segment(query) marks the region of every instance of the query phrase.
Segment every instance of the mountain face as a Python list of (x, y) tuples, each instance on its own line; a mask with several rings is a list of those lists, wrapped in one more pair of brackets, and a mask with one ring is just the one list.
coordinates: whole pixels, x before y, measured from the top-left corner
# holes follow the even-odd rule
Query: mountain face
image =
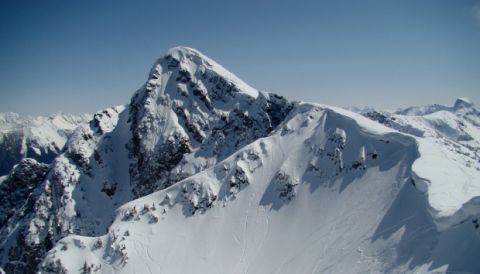
[(7, 175), (14, 165), (18, 163), (24, 158), (31, 158), (44, 163), (51, 163), (56, 156), (60, 154), (63, 147), (66, 141), (78, 124), (87, 122), (91, 119), (89, 115), (58, 114), (48, 117), (41, 116), (37, 117), (23, 117), (15, 113), (0, 113), (0, 176)]
[(158, 60), (151, 71), (146, 86), (135, 93), (129, 106), (129, 126), (132, 137), (129, 141), (130, 169), (131, 182), (134, 196), (139, 197), (167, 187), (202, 170), (211, 166), (252, 141), (267, 135), (286, 117), (293, 105), (280, 96), (256, 91), (219, 65), (200, 53), (192, 50), (172, 49), (165, 57)]
[(290, 102), (280, 96), (255, 90), (215, 62), (194, 49), (179, 47), (170, 50), (154, 64), (146, 82), (133, 96), (129, 104), (97, 112), (89, 123), (78, 127), (66, 143), (64, 151), (48, 166), (26, 158), (0, 182), (0, 194), (7, 204), (0, 206), (0, 263), (7, 273), (194, 273), (417, 273), (478, 272), (480, 196), (479, 113), (467, 99), (461, 99), (452, 107), (431, 107), (392, 113), (371, 110), (358, 114), (338, 108), (310, 103)]

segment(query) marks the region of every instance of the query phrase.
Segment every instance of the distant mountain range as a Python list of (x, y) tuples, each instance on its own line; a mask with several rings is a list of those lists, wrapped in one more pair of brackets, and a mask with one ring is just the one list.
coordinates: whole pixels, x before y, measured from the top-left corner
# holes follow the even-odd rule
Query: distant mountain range
[(66, 141), (73, 131), (79, 124), (88, 122), (91, 118), (89, 114), (79, 115), (65, 114), (61, 113), (47, 117), (43, 116), (34, 117), (28, 116), (21, 116), (15, 113), (0, 113), (0, 176), (5, 175), (22, 159), (26, 157), (35, 159), (40, 162), (49, 163), (60, 153)]
[[(96, 112), (88, 123), (81, 117), (43, 119), (28, 136), (38, 144), (28, 146), (25, 138), (16, 138), (15, 155), (13, 164), (23, 158), (8, 174), (0, 179), (0, 265), (8, 273), (480, 273), (480, 233), (480, 113), (468, 99), (460, 98), (451, 106), (434, 105), (389, 112), (366, 109), (351, 110), (305, 102), (292, 102), (275, 94), (258, 91), (197, 50), (185, 47), (175, 47), (155, 62), (144, 85), (134, 93), (130, 103)], [(31, 155), (51, 155), (56, 155), (52, 162)]]

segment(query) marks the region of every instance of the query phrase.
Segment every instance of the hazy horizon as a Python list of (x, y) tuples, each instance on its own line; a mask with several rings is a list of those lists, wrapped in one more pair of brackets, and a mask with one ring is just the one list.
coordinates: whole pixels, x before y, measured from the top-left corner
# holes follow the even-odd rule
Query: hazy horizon
[(68, 2), (67, 1), (3, 1), (0, 5), (0, 112), (14, 112), (30, 115), (45, 115), (59, 112), (74, 113), (90, 113), (103, 108), (128, 103), (131, 96), (145, 81), (152, 64), (170, 48), (179, 45), (196, 48), (225, 67), (247, 83), (260, 90), (276, 93), (291, 99), (340, 106), (368, 106), (383, 109), (395, 109), (414, 105), (439, 104), (452, 105), (457, 97), (467, 97), (478, 106), (480, 101), (480, 1), (467, 0), (463, 1), (430, 0), (422, 1), (305, 1), (293, 4), (286, 1), (237, 2), (211, 1), (184, 3), (141, 1)]

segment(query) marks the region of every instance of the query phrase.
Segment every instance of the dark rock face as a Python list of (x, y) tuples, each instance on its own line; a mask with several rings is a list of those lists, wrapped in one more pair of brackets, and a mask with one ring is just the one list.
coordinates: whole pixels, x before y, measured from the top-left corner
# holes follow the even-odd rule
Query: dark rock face
[(0, 186), (0, 198), (3, 204), (0, 210), (0, 224), (3, 226), (24, 204), (29, 195), (31, 195), (34, 189), (40, 184), (48, 169), (48, 165), (42, 163), (38, 163), (35, 159), (25, 158), (14, 168), (5, 181)]
[[(53, 246), (47, 243), (43, 246), (32, 246), (26, 243), (25, 236), (28, 232), (28, 226), (21, 225), (35, 209), (35, 201), (38, 195), (40, 185), (48, 170), (48, 165), (40, 163), (33, 159), (25, 158), (13, 169), (6, 179), (0, 186), (0, 198), (2, 202), (0, 209), (0, 240), (2, 243), (2, 249), (7, 249), (9, 252), (2, 251), (8, 254), (8, 260), (2, 264), (7, 273), (33, 273), (41, 259), (39, 255), (47, 251)], [(4, 242), (9, 233), (16, 236), (9, 239), (16, 242), (11, 243)]]
[(0, 176), (8, 174), (14, 165), (20, 161), (24, 157), (21, 153), (23, 134), (20, 132), (13, 132), (11, 133), (4, 134), (3, 141), (4, 142), (0, 142)]
[(298, 182), (296, 182), (287, 174), (282, 172), (278, 172), (275, 177), (274, 180), (277, 185), (277, 189), (278, 195), (279, 198), (285, 201), (289, 201), (295, 197), (296, 193), (296, 189), (298, 185)]
[(7, 178), (0, 186), (0, 198), (5, 202), (0, 205), (1, 226), (0, 235), (0, 265), (9, 273), (36, 273), (38, 266), (46, 252), (60, 239), (78, 230), (79, 222), (65, 213), (73, 202), (72, 187), (77, 183), (79, 172), (86, 174), (90, 171), (90, 160), (83, 148), (93, 144), (93, 138), (97, 129), (93, 125), (91, 130), (85, 130), (89, 127), (85, 125), (80, 127), (71, 135), (73, 140), (61, 155), (53, 161), (51, 165), (40, 163), (33, 159), (23, 159), (12, 171)]
[(360, 113), (364, 116), (372, 120), (380, 123), (386, 126), (408, 134), (410, 134), (421, 137), (424, 133), (420, 130), (409, 125), (403, 125), (399, 124), (396, 120), (392, 115), (393, 114), (386, 113), (382, 113), (375, 111), (367, 111), (369, 112)]
[(386, 115), (376, 111), (368, 111), (370, 112), (363, 113), (361, 114), (368, 118), (372, 120), (376, 121), (388, 127), (392, 127), (394, 123), (395, 118), (389, 117)]
[[(37, 163), (40, 167), (29, 168), (33, 165), (28, 165), (29, 169), (23, 169), (20, 176), (10, 174), (6, 181), (2, 183), (2, 187), (11, 185), (12, 182), (23, 182), (29, 192), (28, 196), (24, 190), (18, 195), (26, 198), (17, 206), (18, 210), (12, 214), (0, 231), (0, 241), (2, 245), (0, 252), (3, 258), (1, 263), (7, 273), (36, 273), (45, 253), (49, 250), (62, 238), (72, 233), (81, 232), (77, 229), (81, 227), (76, 218), (66, 213), (72, 204), (71, 190), (76, 182), (77, 171), (66, 157), (60, 160), (56, 159), (51, 166)], [(12, 181), (9, 178), (17, 178)], [(28, 179), (23, 179), (25, 175)]]

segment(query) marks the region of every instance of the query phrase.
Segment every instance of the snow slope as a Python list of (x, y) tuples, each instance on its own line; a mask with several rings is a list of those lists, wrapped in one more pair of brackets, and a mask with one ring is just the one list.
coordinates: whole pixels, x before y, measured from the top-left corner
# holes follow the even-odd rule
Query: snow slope
[(90, 115), (86, 114), (82, 115), (76, 115), (60, 113), (48, 117), (42, 116), (35, 117), (25, 116), (25, 117), (15, 113), (0, 113), (0, 175), (6, 175), (16, 163), (25, 157), (33, 158), (41, 162), (50, 163), (60, 152), (69, 136), (78, 125), (86, 122), (90, 119)]

